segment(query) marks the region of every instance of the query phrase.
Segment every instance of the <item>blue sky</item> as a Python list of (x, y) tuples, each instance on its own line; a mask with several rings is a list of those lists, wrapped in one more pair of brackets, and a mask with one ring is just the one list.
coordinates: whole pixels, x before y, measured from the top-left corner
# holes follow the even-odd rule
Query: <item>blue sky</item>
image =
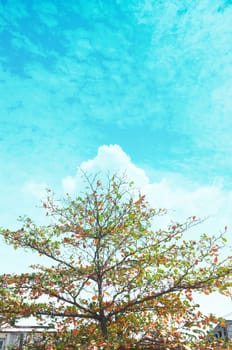
[[(0, 0), (0, 165), (0, 185), (1, 191), (0, 214), (1, 226), (14, 226), (18, 215), (32, 212), (45, 186), (58, 190), (75, 188), (78, 177), (75, 169), (81, 165), (91, 170), (123, 167), (132, 169), (146, 188), (150, 186), (159, 203), (178, 210), (180, 215), (188, 215), (192, 210), (198, 212), (200, 208), (203, 215), (213, 214), (215, 219), (210, 228), (230, 223), (232, 208), (231, 154), (232, 146), (232, 25), (232, 0), (181, 1), (177, 0), (77, 0), (62, 1), (58, 0)], [(22, 260), (2, 245), (3, 260), (14, 271), (16, 259)]]

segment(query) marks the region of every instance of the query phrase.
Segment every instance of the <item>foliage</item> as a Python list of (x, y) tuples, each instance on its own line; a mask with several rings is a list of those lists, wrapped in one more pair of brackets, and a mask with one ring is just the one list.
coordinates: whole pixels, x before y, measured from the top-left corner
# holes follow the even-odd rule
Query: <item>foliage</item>
[(26, 248), (50, 259), (50, 266), (35, 265), (33, 273), (11, 274), (0, 275), (1, 290), (7, 295), (7, 302), (0, 301), (1, 314), (12, 319), (19, 315), (24, 317), (33, 316), (54, 322), (57, 330), (56, 336), (50, 339), (45, 348), (54, 349), (90, 348), (90, 346), (98, 346), (107, 349), (126, 349), (131, 348), (152, 349), (186, 349), (201, 338), (208, 325), (215, 318), (202, 315), (192, 297), (194, 291), (206, 294), (216, 291), (228, 295), (230, 286), (231, 266), (231, 257), (220, 258), (220, 250), (227, 244), (223, 233), (217, 237), (204, 234), (197, 240), (185, 238), (188, 230), (201, 222), (194, 216), (189, 218), (183, 223), (173, 223), (165, 229), (155, 229), (155, 218), (167, 212), (163, 209), (156, 210), (150, 207), (144, 195), (140, 194), (126, 178), (113, 175), (104, 186), (97, 178), (85, 176), (88, 185), (85, 194), (74, 199), (67, 195), (63, 201), (56, 201), (51, 191), (43, 205), (50, 220), (49, 224), (42, 226), (37, 225), (28, 217), (22, 218), (22, 227), (16, 231), (2, 229), (1, 234), (7, 243), (17, 248)]

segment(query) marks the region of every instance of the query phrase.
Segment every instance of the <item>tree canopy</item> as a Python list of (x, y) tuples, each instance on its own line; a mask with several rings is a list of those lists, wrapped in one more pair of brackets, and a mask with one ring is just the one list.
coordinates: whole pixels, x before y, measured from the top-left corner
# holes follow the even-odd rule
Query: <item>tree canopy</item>
[(19, 316), (24, 317), (33, 316), (53, 323), (57, 331), (55, 337), (51, 337), (46, 349), (72, 349), (89, 347), (94, 345), (108, 349), (145, 348), (162, 349), (172, 348), (185, 349), (193, 342), (200, 341), (200, 330), (208, 326), (211, 318), (202, 314), (193, 299), (192, 293), (196, 291), (208, 295), (216, 290), (228, 296), (231, 278), (231, 257), (221, 255), (220, 252), (227, 243), (223, 233), (216, 236), (208, 236), (204, 234), (193, 240), (188, 237), (188, 230), (202, 222), (194, 216), (188, 218), (183, 223), (173, 222), (165, 229), (156, 228), (156, 216), (167, 214), (165, 209), (152, 209), (144, 196), (125, 177), (115, 175), (108, 178), (107, 183), (102, 183), (94, 176), (86, 176), (87, 190), (75, 198), (68, 195), (61, 201), (56, 200), (52, 192), (48, 192), (47, 200), (43, 204), (46, 214), (51, 219), (47, 225), (37, 225), (28, 217), (21, 218), (21, 227), (17, 230), (1, 229), (0, 233), (7, 243), (17, 248), (26, 248), (50, 259), (51, 263), (33, 265), (33, 272), (17, 274), (5, 274), (0, 276), (0, 288), (3, 296), (0, 301), (0, 311), (3, 317), (13, 319)]

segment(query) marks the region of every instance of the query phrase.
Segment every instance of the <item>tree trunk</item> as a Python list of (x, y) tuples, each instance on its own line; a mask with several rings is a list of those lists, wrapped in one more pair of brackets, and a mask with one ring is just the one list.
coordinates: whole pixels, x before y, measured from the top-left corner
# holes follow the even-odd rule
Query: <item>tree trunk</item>
[(101, 331), (104, 339), (106, 340), (108, 336), (107, 327), (106, 320), (105, 316), (102, 316), (100, 321), (101, 325)]

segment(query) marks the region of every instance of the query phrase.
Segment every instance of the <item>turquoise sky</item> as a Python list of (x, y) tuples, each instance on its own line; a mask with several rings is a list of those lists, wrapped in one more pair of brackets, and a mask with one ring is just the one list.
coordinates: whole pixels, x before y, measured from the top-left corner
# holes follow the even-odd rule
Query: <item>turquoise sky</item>
[(0, 11), (1, 44), (0, 67), (1, 91), (0, 127), (1, 165), (1, 186), (9, 188), (16, 183), (25, 181), (29, 178), (51, 180), (73, 170), (79, 162), (95, 155), (98, 147), (103, 144), (119, 144), (137, 164), (165, 171), (181, 172), (200, 181), (209, 182), (216, 176), (223, 176), (231, 187), (232, 111), (231, 97), (232, 75), (232, 3), (228, 0), (177, 1), (113, 0), (87, 0), (51, 1), (1, 0)]
[[(125, 165), (130, 163), (144, 171), (150, 182), (164, 184), (161, 192), (172, 198), (172, 206), (184, 206), (193, 187), (196, 194), (200, 191), (201, 203), (215, 204), (229, 219), (228, 202), (232, 199), (231, 162), (232, 143), (232, 0), (153, 0), (5, 0), (0, 1), (0, 185), (1, 192), (0, 211), (1, 225), (13, 225), (17, 215), (30, 212), (36, 202), (29, 198), (29, 192), (37, 192), (45, 185), (57, 189), (67, 176), (75, 177), (77, 166), (90, 159), (102, 162), (103, 156), (95, 159), (100, 147), (111, 158), (120, 153), (117, 162), (125, 156)], [(171, 183), (178, 187), (178, 198), (185, 198), (181, 203), (171, 190)], [(112, 154), (108, 151), (111, 144), (116, 145)], [(202, 201), (204, 190), (208, 201)]]

